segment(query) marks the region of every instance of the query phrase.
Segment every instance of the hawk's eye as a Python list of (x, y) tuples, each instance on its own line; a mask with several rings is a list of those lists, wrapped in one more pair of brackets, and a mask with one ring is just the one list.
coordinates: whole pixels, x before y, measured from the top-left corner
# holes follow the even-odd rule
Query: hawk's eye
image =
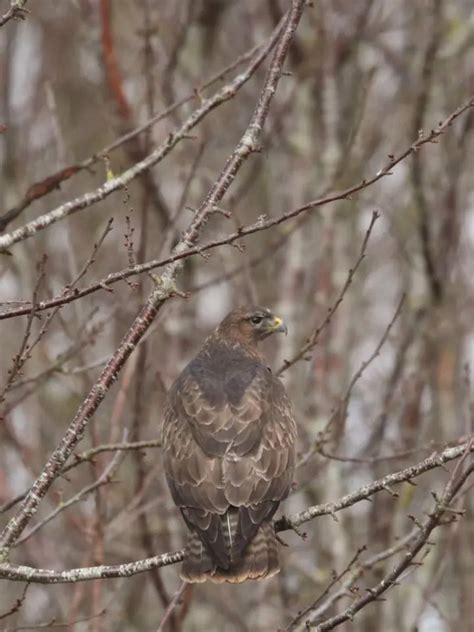
[(250, 318), (252, 324), (257, 325), (261, 323), (263, 319), (263, 316), (257, 315), (253, 316)]

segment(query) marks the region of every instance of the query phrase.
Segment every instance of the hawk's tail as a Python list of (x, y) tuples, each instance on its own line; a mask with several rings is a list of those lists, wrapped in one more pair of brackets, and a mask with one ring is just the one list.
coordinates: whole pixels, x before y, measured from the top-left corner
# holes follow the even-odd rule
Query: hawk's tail
[(231, 563), (228, 569), (220, 568), (200, 539), (196, 532), (191, 531), (180, 576), (182, 580), (191, 583), (209, 581), (216, 583), (228, 582), (233, 583), (240, 583), (250, 579), (259, 580), (276, 574), (280, 569), (278, 554), (278, 546), (273, 526), (270, 522), (262, 522), (255, 536), (245, 549), (239, 559)]

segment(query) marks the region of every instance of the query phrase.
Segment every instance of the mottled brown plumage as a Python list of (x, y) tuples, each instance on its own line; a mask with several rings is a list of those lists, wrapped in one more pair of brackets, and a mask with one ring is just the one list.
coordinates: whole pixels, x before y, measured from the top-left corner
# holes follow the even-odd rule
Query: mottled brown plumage
[(287, 330), (281, 321), (264, 308), (240, 308), (231, 312), (205, 342), (201, 350), (179, 376), (170, 391), (163, 427), (163, 441), (166, 477), (175, 503), (179, 507), (190, 532), (188, 544), (181, 574), (182, 579), (189, 582), (213, 581), (239, 583), (248, 579), (259, 579), (273, 575), (279, 570), (277, 546), (272, 520), (280, 502), (288, 495), (294, 470), (296, 428), (289, 401), (282, 384), (265, 365), (258, 349), (258, 343), (272, 333)]

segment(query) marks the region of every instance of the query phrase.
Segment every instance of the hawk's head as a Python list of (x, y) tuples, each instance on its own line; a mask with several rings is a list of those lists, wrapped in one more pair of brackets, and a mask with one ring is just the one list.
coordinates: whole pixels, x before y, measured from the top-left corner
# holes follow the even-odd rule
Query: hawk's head
[(243, 344), (250, 345), (254, 345), (274, 333), (287, 333), (287, 328), (282, 319), (274, 315), (269, 309), (261, 307), (240, 307), (230, 312), (221, 323), (216, 331), (218, 335), (225, 338), (239, 341)]

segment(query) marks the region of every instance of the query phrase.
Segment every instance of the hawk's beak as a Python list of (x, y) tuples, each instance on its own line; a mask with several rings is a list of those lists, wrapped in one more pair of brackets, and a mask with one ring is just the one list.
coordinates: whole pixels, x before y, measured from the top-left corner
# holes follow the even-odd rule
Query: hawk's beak
[(270, 325), (270, 329), (272, 333), (285, 333), (286, 336), (288, 332), (288, 329), (286, 325), (281, 318), (275, 317), (271, 324)]

